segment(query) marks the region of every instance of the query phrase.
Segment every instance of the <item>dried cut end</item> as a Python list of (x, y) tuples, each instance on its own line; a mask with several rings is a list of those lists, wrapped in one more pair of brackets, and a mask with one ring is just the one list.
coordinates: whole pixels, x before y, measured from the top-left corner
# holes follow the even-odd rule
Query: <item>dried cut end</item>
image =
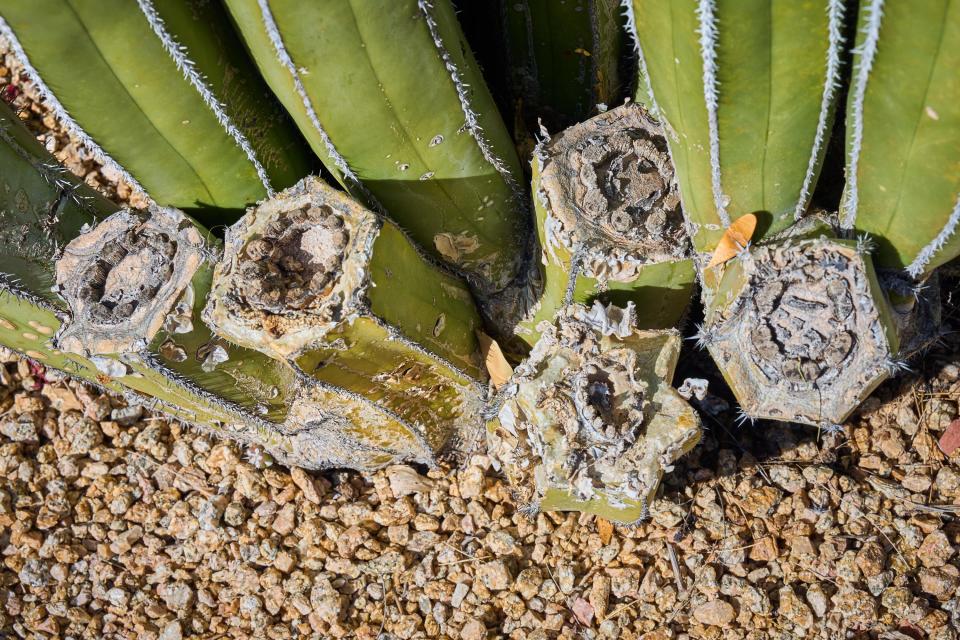
[(153, 207), (146, 211), (121, 210), (69, 243), (56, 265), (56, 281), (58, 289), (70, 308), (71, 318), (56, 337), (59, 349), (82, 355), (122, 353), (144, 350), (164, 324), (165, 318), (188, 287), (203, 258), (204, 241), (198, 229), (183, 213), (173, 208)]
[(368, 265), (372, 244), (380, 228), (380, 222), (374, 214), (314, 177), (308, 177), (293, 187), (258, 205), (227, 232), (224, 260), (217, 265), (210, 299), (204, 311), (204, 319), (226, 337), (241, 345), (285, 357), (318, 340), (336, 324), (358, 313), (368, 281)]
[(539, 149), (539, 160), (542, 164), (538, 197), (545, 198), (547, 250), (560, 245), (570, 254), (582, 247), (587, 276), (624, 281), (631, 280), (644, 264), (681, 259), (688, 255), (689, 249), (674, 172), (660, 125), (637, 104), (629, 103), (566, 130)]
[(822, 238), (801, 240), (794, 239), (757, 248), (722, 278), (715, 306), (721, 298), (730, 304), (714, 307), (708, 317), (705, 341), (748, 416), (817, 424), (825, 422), (840, 423), (887, 375), (896, 349), (893, 328), (871, 265), (850, 243)]
[(626, 310), (597, 303), (590, 309), (580, 305), (570, 305), (552, 326), (547, 326), (527, 360), (516, 368), (497, 419), (488, 424), (488, 443), (491, 453), (502, 465), (521, 502), (547, 509), (591, 511), (622, 522), (638, 520), (655, 491), (665, 470), (700, 439), (699, 422), (693, 410), (669, 385), (681, 341), (676, 331), (637, 331), (631, 305)]

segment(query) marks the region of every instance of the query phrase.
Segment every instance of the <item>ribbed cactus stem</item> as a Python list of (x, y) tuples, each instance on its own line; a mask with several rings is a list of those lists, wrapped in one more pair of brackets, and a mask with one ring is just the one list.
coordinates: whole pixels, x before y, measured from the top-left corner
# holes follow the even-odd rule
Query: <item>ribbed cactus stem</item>
[[(482, 304), (516, 282), (524, 265), (528, 229), (519, 180), (521, 172), (512, 142), (459, 28), (450, 0), (398, 0), (386, 3), (369, 0), (332, 0), (310, 4), (288, 0), (228, 0), (227, 5), (265, 78), (292, 115), (322, 161), (354, 195), (374, 209), (389, 215), (422, 247), (466, 276)], [(501, 324), (504, 335), (512, 330), (511, 319), (499, 312), (487, 314)], [(316, 37), (318, 28), (326, 35)]]
[(328, 443), (329, 459), (357, 468), (374, 468), (399, 459), (434, 462), (452, 438), (476, 439), (482, 391), (476, 332), (481, 324), (464, 282), (430, 264), (395, 226), (316, 178), (309, 178), (255, 207), (227, 233), (225, 258), (217, 267), (212, 294), (203, 317), (228, 340), (288, 362), (304, 385), (285, 427), (292, 433), (308, 432)]
[(639, 325), (646, 328), (667, 327), (677, 324), (689, 301), (695, 276), (672, 166), (661, 129), (642, 107), (631, 103), (599, 115), (541, 143), (535, 153), (533, 187), (545, 291), (530, 317), (521, 326), (520, 336), (532, 345), (538, 339), (538, 323), (551, 320), (564, 306), (576, 302), (590, 304), (594, 299), (625, 305), (629, 300), (637, 305)]
[(187, 209), (208, 222), (223, 222), (223, 210), (239, 210), (276, 189), (287, 187), (309, 171), (307, 151), (286, 115), (271, 97), (218, 3), (140, 0), (105, 0), (101, 2), (68, 2), (64, 0), (40, 0), (28, 4), (0, 0), (0, 32), (9, 40), (44, 99), (60, 119), (102, 162), (120, 171), (130, 183), (143, 189), (160, 204)]
[(535, 125), (539, 117), (551, 129), (565, 127), (587, 118), (606, 107), (620, 102), (620, 93), (623, 89), (619, 70), (625, 40), (619, 13), (619, 0), (571, 0), (565, 3), (548, 0), (504, 1), (500, 4), (505, 30), (507, 54), (514, 96), (518, 99), (529, 123)]

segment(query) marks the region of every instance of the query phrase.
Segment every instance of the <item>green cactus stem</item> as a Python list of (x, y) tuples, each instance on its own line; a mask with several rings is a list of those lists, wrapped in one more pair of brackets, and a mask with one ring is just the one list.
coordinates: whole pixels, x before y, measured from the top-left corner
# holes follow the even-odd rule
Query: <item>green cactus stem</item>
[(960, 6), (948, 0), (913, 3), (900, 3), (869, 0), (861, 2), (851, 86), (847, 108), (847, 180), (841, 212), (841, 225), (847, 232), (867, 233), (877, 245), (876, 264), (881, 268), (904, 269), (913, 277), (922, 280), (935, 268), (960, 255), (960, 78), (956, 73), (960, 60)]
[(828, 227), (812, 223), (807, 230), (798, 228), (783, 237), (764, 242), (725, 265), (716, 294), (706, 312), (706, 321), (699, 337), (711, 353), (737, 397), (746, 416), (818, 425), (839, 424), (898, 366), (895, 357), (900, 349), (895, 320), (868, 255), (855, 241), (836, 239)]
[(670, 385), (682, 341), (676, 330), (644, 331), (636, 329), (633, 304), (624, 309), (595, 303), (591, 309), (575, 304), (563, 310), (552, 327), (547, 328), (527, 360), (517, 367), (509, 384), (503, 389), (499, 411), (487, 426), (489, 453), (500, 463), (525, 511), (578, 510), (619, 522), (632, 523), (644, 518), (663, 474), (700, 440), (700, 424), (696, 413)]
[(0, 34), (7, 37), (55, 115), (104, 163), (118, 169), (132, 185), (146, 191), (157, 202), (187, 210), (211, 224), (235, 220), (209, 209), (238, 211), (275, 190), (285, 188), (309, 172), (308, 152), (292, 124), (261, 80), (218, 3), (181, 0), (158, 2), (151, 0), (39, 0), (27, 3), (1, 0)]
[[(757, 237), (776, 234), (804, 215), (818, 175), (832, 123), (841, 60), (843, 5), (841, 0), (772, 3), (765, 0), (700, 0), (683, 4), (668, 0), (623, 0), (640, 61), (641, 82), (638, 87), (665, 130), (695, 248), (707, 261), (731, 221), (746, 213), (757, 213), (760, 222)], [(705, 289), (713, 285), (705, 275)]]
[(572, 0), (565, 2), (550, 0), (501, 0), (500, 5), (503, 18), (514, 95), (519, 99), (528, 120), (534, 124), (539, 117), (551, 129), (564, 128), (596, 114), (598, 106), (619, 104), (623, 87), (619, 68), (625, 41), (618, 0)]
[[(111, 318), (118, 338), (113, 345), (103, 343), (104, 333), (90, 325), (89, 341), (100, 346), (140, 348), (124, 354), (93, 352), (82, 347), (86, 336), (70, 329), (75, 310), (54, 289), (78, 289), (69, 279), (57, 285), (56, 261), (61, 253), (75, 255), (76, 242), (82, 245), (98, 234), (97, 220), (106, 216), (105, 228), (112, 228), (116, 216), (128, 219), (136, 214), (120, 210), (63, 169), (20, 122), (4, 102), (0, 105), (0, 294), (0, 342), (49, 367), (125, 394), (132, 400), (161, 408), (189, 423), (268, 447), (289, 461), (295, 453), (292, 445), (283, 445), (282, 434), (255, 410), (259, 394), (246, 382), (242, 389), (227, 371), (234, 367), (254, 379), (270, 380), (270, 360), (254, 352), (247, 353), (225, 346), (233, 361), (208, 372), (203, 370), (205, 358), (197, 358), (197, 350), (211, 341), (211, 333), (198, 326), (184, 333), (187, 311), (172, 303), (166, 318), (178, 320), (172, 331), (183, 344), (183, 358), (166, 356), (162, 345), (169, 339), (166, 321), (153, 337), (148, 333), (130, 340), (130, 331), (119, 318)], [(81, 354), (58, 349), (57, 337), (65, 334)], [(194, 275), (191, 285), (203, 299), (202, 279), (205, 270), (201, 266)], [(261, 359), (260, 366), (241, 365), (245, 355)], [(144, 321), (140, 327), (156, 327), (154, 322)], [(277, 386), (283, 390), (289, 385), (277, 379)], [(263, 399), (276, 402), (268, 392)], [(176, 294), (164, 297), (177, 301)]]
[(551, 322), (558, 311), (569, 303), (591, 304), (595, 299), (625, 307), (628, 301), (637, 304), (639, 328), (663, 328), (677, 325), (691, 300), (695, 275), (672, 167), (660, 126), (640, 106), (631, 102), (572, 127), (539, 145), (533, 163), (533, 187), (544, 291), (532, 315), (525, 320), (517, 334), (532, 346), (539, 337), (538, 324), (544, 321)]
[(467, 276), (483, 299), (505, 289), (521, 272), (528, 233), (518, 179), (521, 173), (512, 142), (461, 33), (449, 0), (351, 0), (333, 0), (305, 3), (292, 0), (227, 0), (227, 5), (264, 76), (325, 165), (357, 197), (373, 208), (382, 208), (423, 247)]
[[(482, 376), (476, 332), (482, 326), (465, 284), (427, 261), (397, 227), (316, 178), (310, 178), (254, 208), (228, 232), (224, 260), (218, 265), (204, 319), (229, 341), (288, 361), (305, 382), (286, 426), (291, 433), (307, 430), (329, 441), (330, 455), (341, 455), (355, 467), (375, 467), (401, 458), (433, 463), (452, 438), (474, 438), (482, 428), (479, 417), (482, 401)], [(350, 453), (358, 444), (368, 457)]]

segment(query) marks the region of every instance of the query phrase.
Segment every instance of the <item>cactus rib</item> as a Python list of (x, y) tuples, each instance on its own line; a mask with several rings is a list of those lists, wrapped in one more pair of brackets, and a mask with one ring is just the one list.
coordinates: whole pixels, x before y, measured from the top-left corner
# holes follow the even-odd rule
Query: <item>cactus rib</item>
[(94, 158), (98, 163), (115, 171), (134, 189), (141, 195), (149, 199), (149, 195), (142, 185), (119, 163), (98, 144), (91, 137), (73, 118), (54, 93), (43, 80), (40, 74), (32, 65), (29, 57), (13, 31), (1, 14), (0, 16), (0, 35), (9, 42), (12, 50), (24, 69), (32, 84), (36, 87), (44, 102), (51, 110), (58, 121), (93, 154)]
[(719, 99), (717, 83), (717, 48), (718, 30), (714, 0), (698, 0), (697, 15), (699, 23), (700, 49), (702, 61), (702, 75), (704, 98), (707, 114), (711, 183), (715, 208), (722, 227), (729, 227), (731, 221), (726, 209), (727, 198), (723, 194), (720, 159), (720, 139), (718, 119)]
[(874, 260), (880, 268), (904, 270), (921, 281), (937, 267), (960, 255), (960, 237), (955, 233), (960, 221), (960, 107), (960, 82), (955, 71), (960, 59), (960, 4), (946, 0), (909, 5), (872, 1), (861, 8), (854, 72), (854, 82), (848, 106), (847, 171), (848, 181), (844, 195), (844, 229), (872, 235), (879, 245)]
[(273, 188), (269, 177), (246, 136), (239, 130), (228, 113), (224, 109), (220, 101), (213, 93), (189, 56), (187, 48), (178, 42), (174, 36), (170, 34), (161, 18), (154, 7), (152, 0), (137, 0), (138, 5), (156, 36), (175, 64), (211, 111), (229, 136), (230, 135), (247, 156), (254, 168), (268, 195), (273, 195)]

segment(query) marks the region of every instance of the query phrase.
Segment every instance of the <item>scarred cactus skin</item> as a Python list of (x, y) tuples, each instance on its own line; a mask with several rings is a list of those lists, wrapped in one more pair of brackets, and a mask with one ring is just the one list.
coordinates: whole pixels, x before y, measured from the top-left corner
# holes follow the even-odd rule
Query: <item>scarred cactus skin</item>
[(572, 303), (591, 304), (595, 299), (624, 306), (630, 301), (637, 305), (637, 324), (642, 328), (664, 328), (678, 324), (692, 297), (695, 274), (672, 167), (660, 127), (641, 106), (631, 103), (601, 114), (539, 144), (533, 162), (533, 189), (540, 254), (542, 295), (517, 334), (532, 346), (539, 336), (538, 324), (551, 321), (564, 306)]
[(676, 330), (646, 331), (637, 329), (632, 304), (626, 309), (594, 303), (591, 309), (576, 304), (567, 307), (545, 331), (525, 362), (518, 366), (508, 385), (501, 392), (499, 412), (487, 425), (489, 451), (502, 467), (524, 511), (573, 510), (588, 512), (617, 522), (632, 523), (644, 518), (664, 472), (670, 471), (675, 460), (691, 449), (701, 437), (698, 415), (670, 385), (679, 353), (680, 337)]

